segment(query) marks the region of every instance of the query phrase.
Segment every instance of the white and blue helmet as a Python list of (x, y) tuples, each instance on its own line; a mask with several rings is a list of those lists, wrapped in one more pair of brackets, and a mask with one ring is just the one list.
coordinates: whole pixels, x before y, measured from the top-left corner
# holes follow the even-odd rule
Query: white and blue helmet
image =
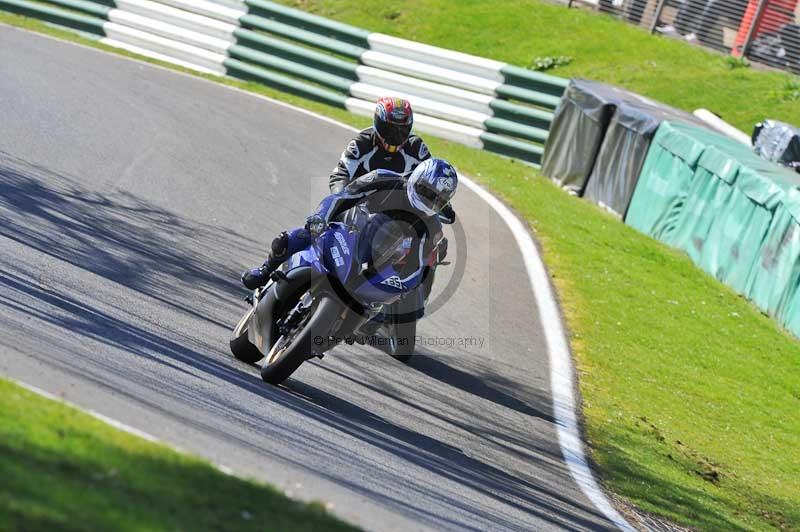
[(431, 158), (420, 163), (411, 174), (407, 183), (407, 195), (412, 206), (430, 216), (438, 214), (450, 201), (455, 194), (458, 183), (458, 177), (455, 168), (445, 160), (435, 158)]

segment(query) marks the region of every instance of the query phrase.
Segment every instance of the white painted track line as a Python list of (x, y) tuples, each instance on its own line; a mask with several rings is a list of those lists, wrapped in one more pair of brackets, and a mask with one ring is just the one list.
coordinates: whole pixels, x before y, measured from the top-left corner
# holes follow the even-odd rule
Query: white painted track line
[[(117, 420), (106, 416), (96, 411), (81, 406), (71, 402), (62, 397), (56, 395), (21, 381), (7, 377), (3, 377), (26, 390), (84, 413), (119, 430), (153, 443), (165, 446), (179, 453), (189, 455), (190, 453), (172, 444), (166, 442), (148, 433)], [(230, 468), (226, 466), (212, 462), (209, 462), (212, 466), (224, 474), (229, 475), (235, 475), (234, 471)]]

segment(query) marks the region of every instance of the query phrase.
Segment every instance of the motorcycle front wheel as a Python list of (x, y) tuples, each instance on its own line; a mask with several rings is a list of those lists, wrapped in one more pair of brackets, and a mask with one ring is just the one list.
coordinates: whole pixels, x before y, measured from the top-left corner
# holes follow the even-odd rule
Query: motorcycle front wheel
[(326, 296), (321, 296), (305, 317), (288, 333), (280, 336), (275, 342), (267, 355), (261, 371), (261, 376), (264, 381), (273, 385), (277, 385), (283, 382), (296, 371), (303, 362), (323, 352), (325, 345), (328, 341), (331, 330), (331, 324), (335, 322), (342, 312), (342, 306), (338, 301)]
[(250, 320), (254, 312), (255, 308), (250, 308), (233, 330), (229, 343), (230, 349), (235, 358), (246, 363), (253, 364), (261, 360), (264, 356), (255, 345), (250, 342), (248, 336), (248, 329)]

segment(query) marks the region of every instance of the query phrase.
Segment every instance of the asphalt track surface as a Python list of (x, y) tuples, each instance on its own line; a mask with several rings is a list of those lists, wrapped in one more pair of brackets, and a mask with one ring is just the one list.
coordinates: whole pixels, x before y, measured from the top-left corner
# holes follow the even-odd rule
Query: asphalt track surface
[[(238, 362), (228, 353), (229, 330), (245, 310), (238, 278), (243, 269), (260, 261), (274, 233), (300, 224), (327, 190), (326, 177), (352, 133), (339, 126), (275, 103), (187, 76), (0, 25), (0, 372), (112, 417), (247, 476), (274, 483), (296, 497), (330, 502), (334, 513), (367, 529), (384, 530), (594, 530), (612, 527), (579, 490), (562, 459), (553, 422), (547, 351), (520, 252), (506, 225), (487, 204), (463, 186), (454, 202), (467, 240), (450, 253), (467, 262), (455, 294), (419, 325), (425, 341), (407, 366), (368, 346), (340, 346), (320, 361), (305, 364), (282, 389), (263, 384), (256, 368)], [(443, 291), (456, 260), (438, 278), (434, 294)]]

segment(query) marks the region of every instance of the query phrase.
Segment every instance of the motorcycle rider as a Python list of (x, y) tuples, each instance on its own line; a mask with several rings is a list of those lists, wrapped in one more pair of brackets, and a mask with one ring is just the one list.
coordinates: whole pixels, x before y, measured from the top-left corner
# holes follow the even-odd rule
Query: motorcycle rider
[[(377, 169), (389, 170), (408, 176), (421, 162), (430, 159), (431, 155), (424, 141), (418, 136), (411, 133), (413, 125), (413, 111), (408, 100), (390, 97), (382, 97), (377, 100), (373, 120), (373, 126), (363, 130), (349, 142), (329, 178), (329, 187), (332, 193), (340, 192), (348, 183), (367, 173)], [(440, 222), (451, 225), (455, 219), (455, 213), (449, 203), (440, 213)]]
[(434, 238), (442, 232), (439, 215), (455, 194), (458, 182), (457, 171), (449, 163), (441, 159), (429, 158), (417, 166), (408, 179), (393, 171), (378, 169), (358, 177), (340, 191), (324, 198), (315, 213), (308, 217), (305, 226), (281, 233), (273, 240), (268, 258), (261, 267), (251, 269), (243, 273), (242, 280), (245, 287), (252, 289), (265, 285), (273, 272), (291, 256), (311, 245), (315, 238), (325, 230), (328, 225), (354, 206), (363, 205), (372, 216), (380, 216), (379, 224), (396, 220), (404, 221), (412, 233), (412, 244), (407, 263), (413, 266), (423, 264), (424, 258), (429, 256), (438, 243)]

